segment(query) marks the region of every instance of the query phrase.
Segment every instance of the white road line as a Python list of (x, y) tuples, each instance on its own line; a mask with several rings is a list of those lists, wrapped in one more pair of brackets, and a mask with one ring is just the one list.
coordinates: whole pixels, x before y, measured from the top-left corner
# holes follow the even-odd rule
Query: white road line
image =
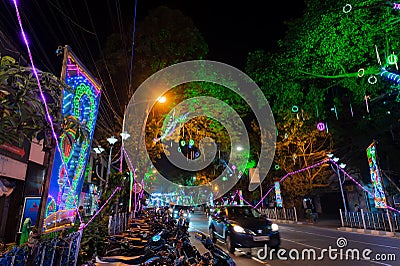
[[(284, 238), (281, 237), (281, 239), (301, 245), (308, 247), (310, 247), (316, 249), (322, 250), (322, 248), (317, 247), (310, 245), (305, 244), (300, 242), (295, 241)], [(392, 264), (388, 264), (384, 263), (371, 260), (367, 260), (360, 258), (360, 260), (365, 261), (372, 263), (374, 263), (388, 266), (392, 266)], [(341, 254), (338, 252), (334, 252), (332, 253)], [(354, 259), (354, 257), (351, 258)]]
[[(348, 241), (358, 243), (364, 244), (371, 245), (388, 248), (396, 249), (400, 249), (400, 247), (392, 246), (390, 246), (378, 244), (367, 242), (363, 242), (355, 240), (347, 239)], [(315, 233), (300, 231), (292, 229), (284, 229), (286, 230), (300, 233), (304, 234), (317, 235), (320, 237), (324, 237), (329, 238), (336, 239), (339, 237), (335, 237), (323, 235)]]

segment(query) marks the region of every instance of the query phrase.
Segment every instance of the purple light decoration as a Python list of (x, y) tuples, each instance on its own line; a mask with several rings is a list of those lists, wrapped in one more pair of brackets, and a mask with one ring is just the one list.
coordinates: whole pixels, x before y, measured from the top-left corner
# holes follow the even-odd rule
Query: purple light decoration
[[(287, 174), (279, 180), (279, 183), (283, 182), (288, 176), (305, 171), (310, 169), (321, 165), (329, 161), (330, 162), (334, 164), (339, 170), (351, 180), (363, 190), (368, 193), (371, 197), (374, 197), (374, 194), (369, 191), (360, 184), (353, 178), (342, 168), (334, 161), (331, 159), (325, 159), (325, 160), (310, 166)], [(274, 188), (274, 186), (272, 186), (263, 197), (258, 204), (257, 204), (252, 208), (257, 208), (258, 206), (264, 199)], [(388, 206), (387, 207), (387, 208), (400, 214), (400, 211), (392, 207)], [(250, 204), (241, 197), (243, 200), (251, 206), (251, 204)]]
[(92, 216), (90, 220), (80, 228), (82, 230), (86, 228), (94, 219), (102, 210), (108, 203), (118, 190), (122, 189), (120, 188), (122, 187), (118, 186), (109, 197), (96, 213)]
[(238, 195), (241, 200), (242, 200), (248, 205), (255, 209), (257, 207), (255, 206), (254, 206), (247, 201), (239, 194)]
[(400, 4), (398, 3), (393, 3), (393, 9), (400, 9)]
[(320, 131), (324, 131), (325, 129), (325, 124), (323, 122), (319, 122), (317, 125), (317, 129)]
[[(329, 159), (329, 161), (336, 165), (341, 172), (345, 175), (357, 185), (366, 192), (373, 198), (374, 196), (374, 194), (369, 191), (360, 184), (354, 179), (343, 169), (335, 162), (331, 159)], [(398, 213), (400, 213), (400, 211), (392, 207), (388, 206), (387, 207), (387, 208)]]
[[(41, 98), (45, 108), (46, 116), (47, 119), (50, 124), (51, 130), (52, 130), (52, 134), (56, 142), (56, 146), (60, 154), (62, 154), (58, 140), (57, 134), (55, 133), (54, 126), (49, 110), (40, 82), (36, 68), (33, 61), (33, 57), (30, 49), (26, 35), (24, 31), (18, 7), (17, 2), (16, 0), (13, 0), (14, 5), (19, 24), (21, 31), (22, 36), (27, 49), (28, 54), (31, 64), (34, 75), (37, 82), (40, 93)], [(82, 224), (82, 219), (77, 206), (75, 198), (74, 197), (74, 202), (79, 219)], [(66, 165), (61, 155), (61, 161), (64, 168), (66, 172), (67, 172), (67, 170)], [(68, 178), (67, 177), (68, 184), (71, 189), (71, 184)]]
[[(289, 176), (303, 172), (321, 165), (330, 160), (328, 159), (326, 159), (322, 161), (307, 167), (302, 169), (291, 172), (288, 173), (279, 180), (279, 183), (283, 182), (288, 176)], [(274, 185), (270, 187), (270, 188), (267, 192), (262, 198), (254, 207), (255, 208), (259, 207), (258, 206), (265, 198), (275, 187), (275, 185)]]

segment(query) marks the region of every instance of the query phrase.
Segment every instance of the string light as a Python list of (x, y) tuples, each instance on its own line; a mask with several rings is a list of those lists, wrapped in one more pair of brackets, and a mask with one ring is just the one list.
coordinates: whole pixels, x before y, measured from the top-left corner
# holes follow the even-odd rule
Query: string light
[[(16, 0), (13, 0), (14, 5), (16, 12), (17, 17), (23, 39), (27, 49), (28, 54), (31, 64), (33, 73), (37, 82), (40, 93), (45, 110), (47, 119), (50, 124), (52, 134), (55, 140), (57, 149), (60, 155), (61, 154), (62, 154), (58, 140), (57, 134), (55, 132), (53, 121), (50, 115), (49, 109), (44, 95), (35, 65), (33, 61), (32, 53), (31, 52), (26, 35), (23, 28), (21, 19), (18, 7), (17, 2)], [(62, 158), (61, 157), (62, 162), (62, 166), (66, 168), (66, 166)], [(80, 220), (82, 223), (82, 219), (78, 211), (78, 216)], [(77, 206), (75, 203), (75, 207), (77, 211)]]

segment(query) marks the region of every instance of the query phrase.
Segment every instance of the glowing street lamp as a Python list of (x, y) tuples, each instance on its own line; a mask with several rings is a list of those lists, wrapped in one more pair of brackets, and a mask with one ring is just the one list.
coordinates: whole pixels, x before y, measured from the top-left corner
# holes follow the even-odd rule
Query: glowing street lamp
[(157, 99), (159, 103), (165, 103), (166, 101), (166, 97), (165, 96), (161, 96)]

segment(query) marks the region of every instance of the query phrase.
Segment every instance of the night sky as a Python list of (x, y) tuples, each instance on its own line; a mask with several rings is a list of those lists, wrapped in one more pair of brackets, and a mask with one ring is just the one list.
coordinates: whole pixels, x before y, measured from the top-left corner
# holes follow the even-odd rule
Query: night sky
[[(137, 0), (136, 19), (138, 21), (147, 15), (149, 10), (161, 5), (180, 10), (186, 15), (191, 17), (209, 45), (209, 55), (207, 59), (223, 62), (243, 70), (245, 65), (247, 53), (256, 49), (273, 50), (277, 39), (283, 37), (286, 28), (282, 22), (289, 18), (301, 16), (304, 4), (299, 0), (276, 2), (273, 7), (262, 1), (229, 1), (223, 0), (215, 1), (211, 0), (197, 1), (160, 0), (156, 1), (142, 0)], [(113, 31), (119, 31), (118, 12), (133, 22), (135, 1), (78, 0), (61, 1), (57, 0), (30, 1), (26, 0), (19, 0), (20, 11), (26, 33), (29, 38), (34, 61), (41, 70), (51, 72), (58, 76), (61, 68), (62, 57), (56, 55), (55, 51), (59, 45), (69, 45), (85, 65), (90, 69), (94, 58), (98, 57), (99, 47), (103, 45), (105, 38)], [(19, 28), (14, 5), (12, 0), (5, 0), (0, 3), (1, 16), (0, 28), (6, 35), (10, 37), (17, 47), (26, 55), (26, 49), (23, 45), (19, 33)], [(129, 25), (123, 25), (126, 29)]]

